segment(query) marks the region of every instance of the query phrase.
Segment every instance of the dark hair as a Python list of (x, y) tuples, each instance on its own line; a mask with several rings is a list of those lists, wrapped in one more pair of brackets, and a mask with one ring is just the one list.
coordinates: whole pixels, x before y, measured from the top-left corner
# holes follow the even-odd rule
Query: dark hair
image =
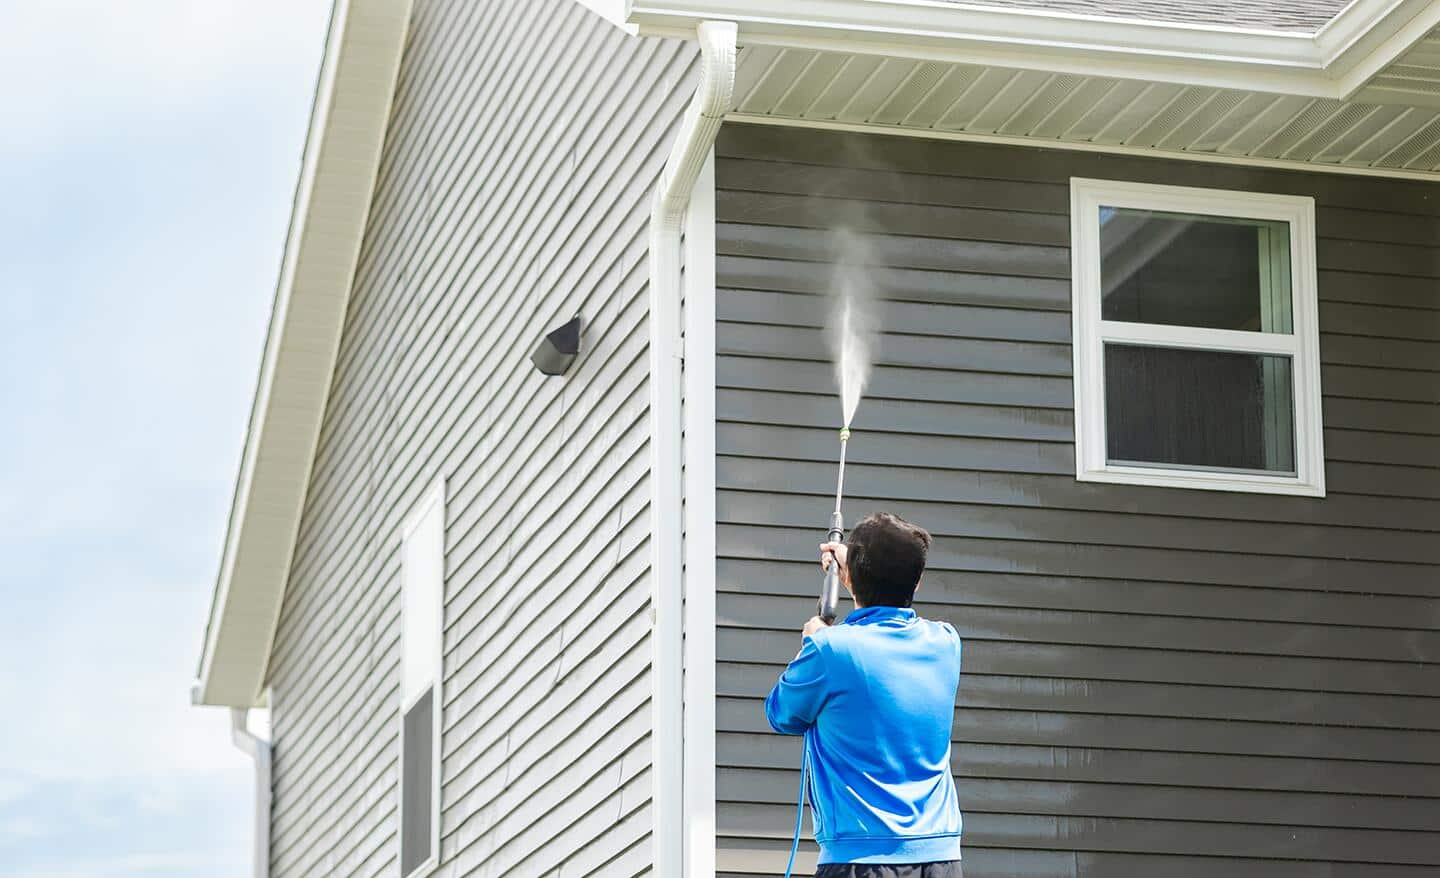
[(849, 569), (851, 587), (856, 598), (866, 606), (910, 607), (925, 566), (932, 537), (927, 531), (892, 514), (883, 512), (869, 515), (854, 526), (847, 541), (847, 565)]

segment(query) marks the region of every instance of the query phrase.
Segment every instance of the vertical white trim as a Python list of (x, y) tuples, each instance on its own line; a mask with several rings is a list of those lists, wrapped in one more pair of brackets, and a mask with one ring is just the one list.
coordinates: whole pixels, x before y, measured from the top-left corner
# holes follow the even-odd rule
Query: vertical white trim
[[(1319, 362), (1315, 206), (1311, 197), (1071, 178), (1073, 376), (1075, 408), (1076, 478), (1083, 481), (1313, 496), (1325, 495), (1323, 436)], [(1295, 455), (1296, 475), (1285, 475), (1110, 463), (1107, 454), (1103, 352), (1105, 341), (1125, 341), (1151, 345), (1286, 355), (1292, 359)], [(1242, 331), (1120, 322), (1103, 320), (1099, 210), (1103, 206), (1226, 217), (1284, 221), (1289, 228), (1291, 334)]]
[(651, 269), (649, 322), (650, 448), (651, 532), (650, 536), (652, 725), (652, 790), (654, 875), (680, 875), (682, 866), (683, 752), (683, 700), (682, 559), (681, 412), (680, 342), (678, 332), (679, 233), (663, 229), (652, 219), (650, 250)]
[(716, 687), (715, 618), (716, 614), (715, 329), (715, 170), (713, 149), (695, 184), (685, 227), (684, 316), (684, 523), (685, 651), (684, 712), (684, 875), (707, 876), (715, 874), (715, 707)]
[(700, 25), (697, 34), (701, 52), (699, 81), (655, 190), (650, 218), (649, 345), (651, 534), (650, 551), (652, 678), (652, 872), (662, 876), (685, 876), (684, 710), (682, 602), (682, 380), (679, 315), (681, 234), (692, 193), (732, 99), (735, 77), (737, 28), (733, 23), (708, 21)]

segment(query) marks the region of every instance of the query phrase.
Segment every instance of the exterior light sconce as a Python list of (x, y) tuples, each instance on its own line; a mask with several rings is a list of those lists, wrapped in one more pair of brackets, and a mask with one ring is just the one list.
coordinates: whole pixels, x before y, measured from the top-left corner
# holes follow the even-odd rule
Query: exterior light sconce
[(579, 353), (583, 326), (583, 317), (577, 314), (571, 320), (547, 334), (532, 354), (531, 359), (537, 369), (543, 374), (553, 376), (563, 375), (570, 367)]

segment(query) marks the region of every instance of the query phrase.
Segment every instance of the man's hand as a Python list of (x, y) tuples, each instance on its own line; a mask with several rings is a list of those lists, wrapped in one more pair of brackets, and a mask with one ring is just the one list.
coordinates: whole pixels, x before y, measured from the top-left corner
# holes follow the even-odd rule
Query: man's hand
[(828, 542), (820, 545), (820, 564), (823, 570), (828, 570), (831, 562), (838, 562), (843, 573), (846, 569), (848, 552), (846, 544), (839, 542)]
[(821, 629), (829, 626), (822, 618), (817, 615), (810, 618), (805, 624), (802, 630), (802, 637), (811, 636), (817, 631)]

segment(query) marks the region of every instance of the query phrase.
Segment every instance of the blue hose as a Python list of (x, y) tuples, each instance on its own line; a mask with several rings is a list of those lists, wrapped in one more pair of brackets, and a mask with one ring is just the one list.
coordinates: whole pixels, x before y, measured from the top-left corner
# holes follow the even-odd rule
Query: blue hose
[(806, 797), (808, 774), (808, 733), (802, 741), (802, 760), (795, 826), (791, 850), (784, 878), (791, 878), (803, 825), (803, 810)]

